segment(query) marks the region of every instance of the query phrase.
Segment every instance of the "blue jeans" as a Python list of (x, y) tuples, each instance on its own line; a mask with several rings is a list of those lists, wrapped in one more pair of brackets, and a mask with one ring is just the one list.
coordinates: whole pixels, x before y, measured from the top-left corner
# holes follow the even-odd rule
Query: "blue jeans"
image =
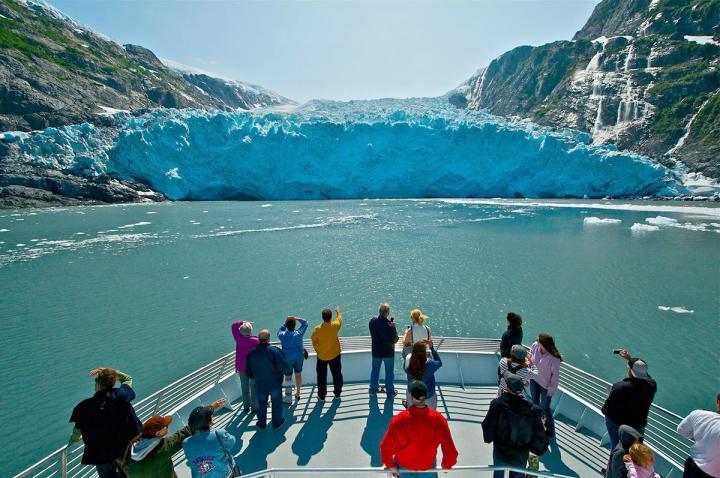
[(376, 357), (372, 356), (372, 365), (370, 383), (370, 390), (374, 392), (378, 392), (379, 382), (379, 376), (381, 364), (384, 364), (385, 372), (385, 387), (387, 395), (394, 395), (394, 356), (385, 358)]
[[(610, 441), (610, 449), (611, 451), (615, 449), (619, 442), (619, 429), (620, 425), (614, 422), (606, 416), (605, 421), (608, 434)], [(640, 427), (635, 429), (641, 434), (644, 435), (645, 427)]]
[[(503, 455), (493, 447), (493, 466), (502, 466), (504, 465), (522, 468), (526, 468), (529, 455), (529, 452), (525, 452), (524, 456), (509, 459)], [(523, 478), (527, 475), (523, 473), (515, 472), (510, 471), (509, 476), (511, 478)], [(504, 471), (494, 471), (493, 478), (504, 478)]]
[(243, 407), (245, 409), (252, 409), (252, 411), (256, 411), (258, 409), (258, 405), (255, 393), (254, 379), (249, 379), (245, 373), (246, 372), (238, 372), (239, 377), (240, 377)]
[(530, 384), (530, 392), (533, 403), (540, 406), (545, 411), (547, 419), (546, 425), (548, 437), (554, 436), (554, 420), (550, 406), (552, 397), (547, 395), (547, 390), (531, 379)]
[(264, 393), (258, 390), (256, 391), (258, 396), (257, 425), (261, 428), (265, 428), (267, 421), (267, 417), (268, 397), (270, 397), (272, 404), (272, 422), (274, 427), (278, 427), (282, 424), (283, 416), (282, 387), (278, 387), (269, 393)]

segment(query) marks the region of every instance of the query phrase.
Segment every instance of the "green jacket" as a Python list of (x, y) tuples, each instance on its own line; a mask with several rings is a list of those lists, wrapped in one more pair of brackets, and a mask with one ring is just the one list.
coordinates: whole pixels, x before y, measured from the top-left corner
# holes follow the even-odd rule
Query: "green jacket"
[(138, 461), (132, 458), (139, 453), (142, 454), (143, 448), (147, 448), (154, 441), (145, 439), (134, 444), (133, 447), (126, 452), (123, 469), (129, 478), (176, 478), (172, 458), (173, 455), (182, 449), (183, 440), (192, 434), (190, 428), (186, 426), (179, 431), (170, 436), (165, 437)]

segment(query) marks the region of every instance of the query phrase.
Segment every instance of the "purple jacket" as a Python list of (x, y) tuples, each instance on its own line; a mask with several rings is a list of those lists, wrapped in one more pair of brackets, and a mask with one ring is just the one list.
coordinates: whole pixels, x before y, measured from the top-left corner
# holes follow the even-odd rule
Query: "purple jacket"
[(560, 366), (561, 360), (547, 352), (543, 346), (536, 341), (531, 347), (530, 353), (534, 364), (537, 368), (537, 376), (532, 377), (532, 380), (542, 387), (548, 390), (548, 396), (554, 396), (558, 386)]
[(240, 326), (245, 322), (241, 320), (232, 324), (231, 328), (234, 339), (236, 343), (236, 358), (235, 367), (237, 372), (245, 373), (245, 368), (246, 358), (248, 354), (259, 342), (258, 338), (256, 336), (246, 337), (240, 333)]

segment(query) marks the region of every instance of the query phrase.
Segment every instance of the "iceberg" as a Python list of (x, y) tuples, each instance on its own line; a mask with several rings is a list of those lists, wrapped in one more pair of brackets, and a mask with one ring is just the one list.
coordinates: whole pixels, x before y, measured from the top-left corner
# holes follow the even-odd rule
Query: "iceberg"
[(593, 146), (589, 135), (577, 131), (542, 127), (526, 121), (498, 117), (482, 112), (455, 109), (441, 98), (397, 99), (340, 102), (315, 100), (298, 107), (229, 112), (198, 110), (155, 109), (141, 114), (114, 113), (112, 126), (97, 126), (86, 123), (25, 135), (4, 134), (18, 162), (88, 177), (105, 176), (144, 183), (173, 200), (259, 199), (263, 200), (369, 198), (486, 197), (529, 198), (675, 196), (686, 191), (670, 170), (647, 157), (615, 150), (612, 146)]

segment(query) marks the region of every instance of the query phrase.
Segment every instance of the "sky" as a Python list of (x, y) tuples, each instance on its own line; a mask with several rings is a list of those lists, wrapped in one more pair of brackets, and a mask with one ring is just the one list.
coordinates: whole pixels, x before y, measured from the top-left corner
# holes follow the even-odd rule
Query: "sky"
[(313, 98), (337, 100), (439, 96), (453, 89), (500, 54), (520, 45), (538, 45), (558, 40), (569, 40), (583, 25), (599, 0), (359, 1), (316, 1), (118, 0), (48, 0), (51, 4), (79, 22), (124, 44), (131, 43), (151, 49), (157, 56), (232, 78), (260, 85), (301, 103)]

